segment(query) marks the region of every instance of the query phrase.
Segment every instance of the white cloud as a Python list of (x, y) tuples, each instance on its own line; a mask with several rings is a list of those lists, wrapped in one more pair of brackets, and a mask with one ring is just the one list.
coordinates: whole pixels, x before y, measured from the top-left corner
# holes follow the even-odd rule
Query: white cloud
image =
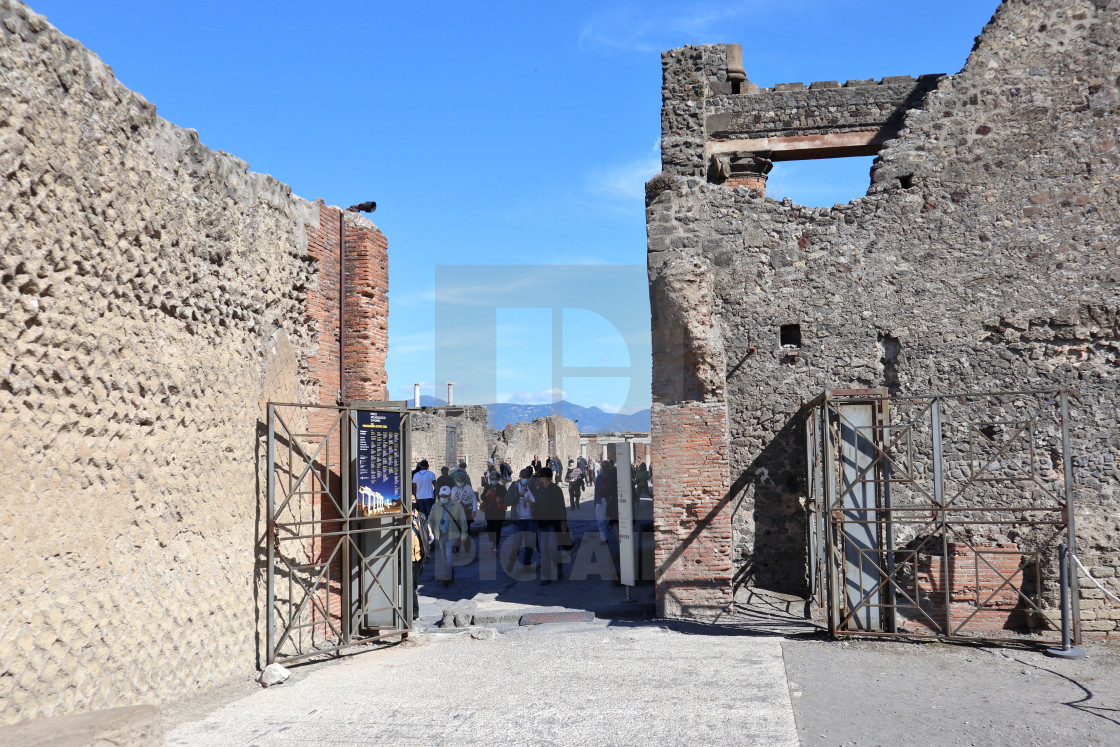
[[(584, 25), (579, 33), (578, 46), (582, 51), (651, 53), (692, 43), (718, 43), (726, 40), (721, 37), (722, 27), (733, 19), (749, 15), (759, 16), (764, 11), (776, 5), (774, 0), (741, 1), (736, 3), (715, 3), (687, 2), (676, 4), (670, 9), (651, 8), (646, 4), (630, 2), (618, 4), (595, 12)], [(789, 6), (794, 0), (787, 0), (784, 5)]]
[(613, 167), (593, 171), (589, 180), (588, 190), (595, 196), (609, 198), (635, 200), (644, 198), (646, 182), (661, 170), (661, 159), (659, 154), (651, 154), (639, 159)]

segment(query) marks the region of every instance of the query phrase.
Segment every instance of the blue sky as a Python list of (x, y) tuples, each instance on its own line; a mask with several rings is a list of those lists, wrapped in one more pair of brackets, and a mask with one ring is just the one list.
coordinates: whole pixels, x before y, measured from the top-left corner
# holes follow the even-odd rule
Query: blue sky
[[(888, 1), (748, 0), (740, 2), (386, 3), (203, 2), (38, 0), (31, 7), (106, 60), (124, 84), (148, 98), (165, 119), (199, 131), (200, 139), (291, 185), (298, 195), (344, 205), (371, 199), (379, 203), (374, 219), (390, 241), (390, 396), (410, 398), (412, 381), (421, 381), (424, 394), (445, 394), (444, 380), (435, 381), (435, 267), (443, 265), (585, 265), (591, 275), (599, 265), (645, 265), (645, 235), (642, 184), (659, 169), (660, 51), (690, 43), (741, 43), (747, 75), (756, 84), (958, 72), (997, 0)], [(554, 381), (551, 350), (550, 311), (542, 308), (495, 313), (499, 363), (498, 397), (520, 401), (550, 401), (562, 391), (579, 404), (617, 409), (649, 404), (648, 383), (603, 380), (597, 384)], [(769, 194), (812, 205), (843, 203), (866, 192), (870, 158), (778, 164), (770, 177)], [(649, 346), (586, 316), (587, 337), (564, 332), (564, 365), (648, 365)], [(455, 371), (458, 401), (470, 401), (470, 363)], [(627, 305), (632, 325), (648, 326), (648, 304)], [(581, 312), (578, 286), (568, 289), (576, 319)], [(516, 335), (498, 328), (517, 323)]]

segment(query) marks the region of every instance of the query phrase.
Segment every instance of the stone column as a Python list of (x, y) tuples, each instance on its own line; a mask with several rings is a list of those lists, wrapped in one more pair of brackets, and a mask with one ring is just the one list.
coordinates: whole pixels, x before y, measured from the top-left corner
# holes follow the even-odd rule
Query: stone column
[(766, 192), (766, 182), (773, 165), (769, 157), (769, 152), (734, 152), (722, 154), (713, 154), (709, 179), (717, 183), (722, 183), (731, 188), (746, 187), (754, 192), (756, 196), (764, 196)]

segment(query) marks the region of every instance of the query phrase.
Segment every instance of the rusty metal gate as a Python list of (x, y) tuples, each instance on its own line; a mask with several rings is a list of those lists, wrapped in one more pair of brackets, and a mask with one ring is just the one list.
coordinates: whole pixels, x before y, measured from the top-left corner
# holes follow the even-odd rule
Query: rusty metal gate
[[(267, 410), (267, 482), (265, 542), (266, 582), (266, 663), (289, 663), (387, 637), (408, 635), (412, 622), (411, 501), (409, 475), (409, 420), (405, 402), (369, 402), (340, 406), (269, 403)], [(391, 413), (400, 435), (377, 455), (378, 468), (399, 475), (400, 493), (393, 502), (378, 494), (376, 508), (368, 488), (358, 495), (357, 478), (360, 460), (369, 460), (368, 436), (359, 437), (359, 421), (367, 421), (376, 413)]]
[[(1044, 636), (1054, 631), (1058, 592), (1058, 544), (1065, 543), (1076, 552), (1069, 428), (1069, 394), (1062, 389), (889, 397), (887, 390), (831, 390), (804, 405), (808, 504), (807, 534), (810, 590), (834, 633), (1022, 641), (1005, 632), (1022, 629), (1041, 636), (1037, 643), (1059, 643)], [(1081, 641), (1076, 574), (1069, 575), (1073, 640)]]

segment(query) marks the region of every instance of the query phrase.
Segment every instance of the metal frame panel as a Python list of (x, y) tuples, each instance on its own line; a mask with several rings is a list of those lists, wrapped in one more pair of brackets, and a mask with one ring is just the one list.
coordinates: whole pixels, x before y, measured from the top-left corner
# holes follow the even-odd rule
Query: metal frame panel
[[(809, 528), (810, 589), (817, 603), (825, 608), (831, 633), (981, 640), (1012, 640), (969, 629), (986, 615), (1025, 615), (1025, 621), (1053, 626), (1042, 597), (1056, 595), (1057, 576), (1042, 576), (1054, 564), (1059, 540), (1075, 547), (1072, 464), (1069, 437), (1069, 401), (1066, 389), (952, 393), (890, 397), (885, 390), (829, 390), (805, 405)], [(1081, 628), (1075, 587), (1070, 606), (1074, 644), (1080, 642)], [(1003, 549), (992, 539), (1009, 535), (1024, 538), (1025, 548)], [(852, 414), (869, 408), (875, 413), (872, 424), (852, 422)], [(852, 458), (853, 438), (867, 447), (866, 459)], [(1019, 555), (1018, 569), (1011, 569), (1006, 555)], [(874, 501), (859, 499), (870, 488)], [(958, 578), (962, 568), (971, 577)], [(1061, 456), (1060, 474), (1054, 463)]]
[[(366, 402), (340, 406), (269, 402), (267, 409), (267, 525), (263, 540), (266, 546), (266, 663), (289, 663), (394, 636), (407, 637), (412, 626), (411, 495), (404, 480), (410, 461), (410, 422), (405, 402)], [(402, 479), (403, 514), (362, 517), (353, 498), (354, 441), (355, 413), (360, 410), (390, 410), (401, 413), (401, 434), (398, 465)], [(375, 612), (385, 612), (376, 628), (367, 624)]]

